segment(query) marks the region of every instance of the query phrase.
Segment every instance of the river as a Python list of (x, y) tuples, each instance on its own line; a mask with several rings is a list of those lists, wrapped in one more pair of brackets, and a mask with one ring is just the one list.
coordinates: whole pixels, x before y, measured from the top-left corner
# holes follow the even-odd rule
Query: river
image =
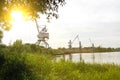
[(111, 64), (115, 64), (120, 65), (120, 52), (107, 52), (103, 53), (75, 53), (71, 54), (59, 55), (56, 56), (56, 60), (59, 61), (61, 59), (63, 59), (67, 61), (68, 60), (69, 61), (70, 60), (74, 62), (78, 62), (83, 61), (86, 63), (100, 63), (101, 64), (105, 63), (109, 64), (107, 63)]

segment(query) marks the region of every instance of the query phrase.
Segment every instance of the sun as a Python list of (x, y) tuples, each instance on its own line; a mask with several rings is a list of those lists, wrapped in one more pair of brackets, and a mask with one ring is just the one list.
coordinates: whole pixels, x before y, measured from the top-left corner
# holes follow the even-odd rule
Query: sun
[(14, 10), (11, 12), (11, 16), (13, 21), (17, 21), (18, 22), (23, 21), (23, 12), (22, 11)]
[(23, 11), (18, 10), (14, 10), (12, 11), (11, 12), (11, 18), (12, 20), (11, 21), (13, 26), (18, 25), (18, 26), (22, 25), (25, 21), (24, 20)]

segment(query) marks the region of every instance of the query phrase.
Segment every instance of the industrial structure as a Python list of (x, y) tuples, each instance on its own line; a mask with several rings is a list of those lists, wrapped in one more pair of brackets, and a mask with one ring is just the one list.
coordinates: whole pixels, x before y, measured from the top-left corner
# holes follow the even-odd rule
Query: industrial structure
[[(78, 35), (72, 40), (73, 41), (69, 40), (68, 45), (69, 49), (72, 50), (72, 46), (75, 40), (77, 39), (78, 43), (79, 41), (78, 46), (80, 47), (78, 47), (80, 54), (80, 61), (82, 61), (82, 48), (81, 41), (79, 39), (79, 35)], [(69, 56), (70, 60), (72, 60), (72, 55), (70, 53)]]
[(43, 46), (47, 48), (49, 48), (49, 43), (48, 45), (47, 41), (49, 38), (49, 33), (47, 31), (46, 25), (43, 25), (39, 26), (37, 22), (37, 20), (35, 20), (37, 28), (38, 33), (37, 38), (38, 36), (38, 42), (37, 40), (36, 45)]
[(79, 35), (78, 35), (72, 40), (74, 41), (69, 40), (68, 45), (69, 49), (72, 49), (72, 46), (75, 40), (77, 39), (79, 43), (79, 45), (78, 43), (79, 47), (80, 51), (82, 47), (81, 45), (81, 41), (79, 39)]

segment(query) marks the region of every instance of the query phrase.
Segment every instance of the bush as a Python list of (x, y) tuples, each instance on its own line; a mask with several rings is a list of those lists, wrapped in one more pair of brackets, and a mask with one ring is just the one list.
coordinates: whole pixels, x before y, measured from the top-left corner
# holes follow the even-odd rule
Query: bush
[(53, 80), (51, 76), (52, 76), (52, 61), (50, 60), (50, 56), (48, 56), (41, 54), (33, 53), (35, 54), (28, 53), (16, 54), (18, 53), (14, 54), (16, 53), (10, 53), (12, 54), (8, 54), (0, 55), (0, 59), (2, 62), (0, 65), (0, 80)]
[(0, 80), (19, 80), (30, 79), (32, 74), (29, 74), (29, 69), (28, 69), (26, 64), (25, 63), (25, 57), (21, 55), (15, 54), (8, 54), (10, 55), (7, 54), (2, 57), (0, 58), (4, 58), (4, 61), (1, 67), (0, 68), (0, 72), (1, 76), (0, 74)]
[[(51, 49), (48, 49), (34, 45), (35, 44), (26, 45), (22, 45), (20, 44), (19, 46), (17, 45), (5, 47), (2, 47), (3, 50), (0, 50), (4, 53), (0, 53), (0, 80), (120, 80), (120, 66), (109, 64), (87, 64), (83, 62), (75, 63), (74, 63), (70, 61), (66, 61), (62, 60), (58, 62), (54, 61), (53, 56), (49, 54), (53, 54), (55, 51)], [(16, 46), (18, 48), (13, 48)]]

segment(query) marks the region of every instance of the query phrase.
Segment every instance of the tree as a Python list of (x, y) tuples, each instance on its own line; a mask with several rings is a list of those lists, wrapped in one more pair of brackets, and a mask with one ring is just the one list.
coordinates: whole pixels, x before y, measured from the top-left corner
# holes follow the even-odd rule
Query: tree
[(11, 15), (10, 14), (12, 10), (20, 10), (24, 11), (25, 14), (23, 15), (27, 17), (27, 19), (33, 20), (37, 18), (40, 18), (40, 15), (38, 14), (44, 14), (48, 17), (46, 18), (49, 19), (52, 17), (56, 17), (57, 19), (58, 15), (59, 14), (57, 14), (59, 6), (62, 5), (62, 7), (65, 3), (65, 0), (0, 0), (0, 29), (7, 30), (9, 30), (11, 26), (11, 21), (10, 23), (11, 19)]
[(2, 43), (3, 33), (0, 29), (0, 43)]

